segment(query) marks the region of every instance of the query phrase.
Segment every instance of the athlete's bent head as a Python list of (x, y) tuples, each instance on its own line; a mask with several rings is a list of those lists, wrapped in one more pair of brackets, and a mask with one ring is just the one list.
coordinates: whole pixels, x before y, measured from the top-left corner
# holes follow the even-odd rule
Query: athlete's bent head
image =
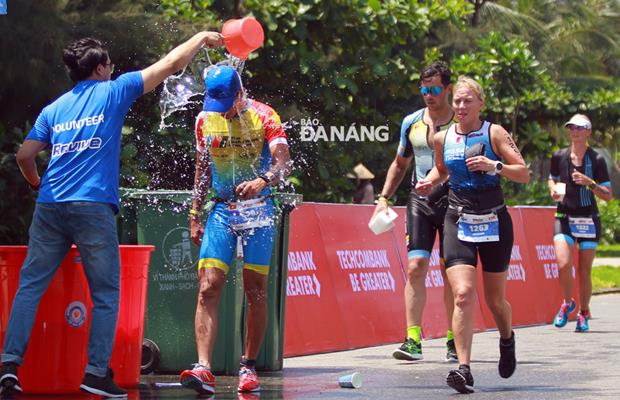
[(242, 84), (241, 79), (238, 73), (232, 66), (222, 65), (209, 70), (205, 79), (206, 91), (203, 106), (204, 111), (218, 112), (223, 113), (229, 112), (242, 92)]

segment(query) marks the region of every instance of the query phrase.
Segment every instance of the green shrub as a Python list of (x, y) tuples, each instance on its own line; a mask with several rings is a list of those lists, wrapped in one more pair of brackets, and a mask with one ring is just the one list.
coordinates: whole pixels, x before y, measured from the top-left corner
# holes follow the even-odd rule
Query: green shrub
[(600, 213), (602, 228), (602, 234), (601, 243), (607, 244), (618, 243), (620, 242), (620, 201), (616, 199), (612, 199), (610, 202), (598, 201), (598, 205)]
[(502, 188), (504, 192), (507, 206), (508, 205), (553, 206), (556, 204), (549, 194), (549, 190), (546, 181), (531, 180), (528, 184), (523, 184), (509, 181), (505, 179), (502, 179)]

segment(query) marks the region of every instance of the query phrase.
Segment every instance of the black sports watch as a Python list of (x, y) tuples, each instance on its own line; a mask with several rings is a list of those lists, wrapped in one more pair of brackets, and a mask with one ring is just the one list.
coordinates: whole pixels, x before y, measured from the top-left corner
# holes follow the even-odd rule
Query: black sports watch
[(271, 182), (271, 180), (266, 174), (262, 174), (257, 177), (261, 179), (267, 184), (265, 185), (270, 186)]
[(501, 161), (498, 161), (495, 165), (495, 171), (494, 169), (495, 174), (499, 174), (503, 169), (504, 165)]

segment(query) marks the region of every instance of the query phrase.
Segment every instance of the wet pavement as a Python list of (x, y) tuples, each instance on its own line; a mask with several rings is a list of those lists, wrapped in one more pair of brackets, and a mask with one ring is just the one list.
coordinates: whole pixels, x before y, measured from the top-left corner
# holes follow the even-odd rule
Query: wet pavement
[[(620, 399), (620, 370), (617, 366), (620, 357), (620, 293), (594, 296), (591, 307), (593, 315), (590, 333), (574, 333), (574, 321), (561, 329), (548, 325), (536, 326), (516, 329), (518, 368), (511, 379), (501, 379), (497, 374), (498, 342), (497, 331), (475, 334), (472, 367), (476, 392), (468, 397), (474, 399), (540, 399), (563, 400), (568, 397), (575, 399)], [(270, 399), (441, 399), (461, 396), (445, 385), (445, 375), (455, 365), (445, 363), (445, 338), (423, 341), (424, 361), (406, 362), (394, 360), (390, 355), (396, 344), (355, 350), (285, 359), (283, 371), (274, 373), (259, 372), (263, 389), (258, 395), (236, 393), (237, 377), (217, 376), (217, 395), (203, 398), (177, 385), (177, 377), (170, 375), (144, 375), (139, 388), (130, 391), (129, 399), (234, 399), (247, 400)], [(338, 387), (337, 378), (355, 371), (362, 375), (363, 385), (358, 389), (346, 389)], [(61, 396), (43, 396), (21, 395), (21, 400), (94, 399), (98, 397), (77, 394)]]

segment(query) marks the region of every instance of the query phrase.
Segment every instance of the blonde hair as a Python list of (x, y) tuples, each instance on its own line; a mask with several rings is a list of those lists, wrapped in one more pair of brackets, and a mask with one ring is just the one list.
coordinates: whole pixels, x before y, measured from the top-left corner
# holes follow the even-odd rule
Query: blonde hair
[(459, 76), (457, 81), (454, 85), (453, 90), (453, 94), (461, 87), (467, 88), (473, 91), (477, 96), (480, 100), (484, 102), (484, 91), (481, 85), (475, 80), (465, 75)]

